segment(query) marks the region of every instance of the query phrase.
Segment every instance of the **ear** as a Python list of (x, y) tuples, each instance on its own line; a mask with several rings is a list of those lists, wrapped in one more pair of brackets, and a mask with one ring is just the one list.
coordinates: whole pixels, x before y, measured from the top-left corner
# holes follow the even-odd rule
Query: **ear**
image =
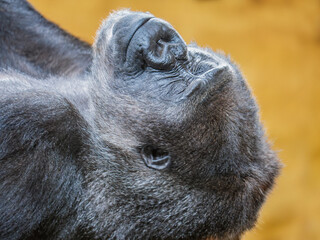
[(147, 167), (157, 170), (162, 170), (168, 167), (170, 167), (169, 166), (171, 162), (171, 158), (169, 155), (169, 153), (158, 148), (156, 148), (150, 145), (145, 145), (147, 146), (143, 146), (141, 150), (141, 156), (145, 163)]

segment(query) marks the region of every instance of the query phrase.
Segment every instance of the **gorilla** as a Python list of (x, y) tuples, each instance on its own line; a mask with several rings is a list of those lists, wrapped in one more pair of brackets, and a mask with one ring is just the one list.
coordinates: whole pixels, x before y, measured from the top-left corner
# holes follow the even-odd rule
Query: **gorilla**
[(92, 47), (72, 36), (44, 18), (24, 0), (0, 0), (0, 223), (0, 239), (204, 239), (210, 237), (216, 240), (238, 240), (244, 232), (254, 226), (260, 209), (278, 174), (280, 165), (275, 153), (271, 150), (258, 116), (258, 108), (246, 82), (235, 64), (223, 54), (199, 47), (195, 43), (187, 45), (174, 28), (167, 22), (147, 13), (124, 10), (114, 12), (102, 23)]

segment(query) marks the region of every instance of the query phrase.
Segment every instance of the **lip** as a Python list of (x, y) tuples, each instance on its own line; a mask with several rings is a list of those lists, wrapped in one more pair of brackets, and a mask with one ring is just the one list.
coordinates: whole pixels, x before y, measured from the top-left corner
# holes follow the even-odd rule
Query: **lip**
[(194, 81), (187, 87), (182, 99), (187, 99), (189, 98), (196, 93), (200, 95), (203, 91), (207, 91), (208, 88), (212, 88), (214, 84), (215, 86), (219, 85), (223, 83), (220, 81), (214, 80), (219, 78), (219, 74), (220, 75), (228, 70), (228, 66), (226, 65), (220, 65), (210, 70), (205, 73), (200, 77)]
[(139, 29), (150, 20), (154, 18), (155, 17), (144, 17), (146, 18), (139, 19), (137, 23), (133, 29), (128, 33), (129, 38), (126, 45), (125, 51), (126, 55), (125, 53), (125, 60), (124, 58), (125, 62), (127, 57), (128, 51), (129, 46), (131, 42), (131, 41), (133, 38), (135, 34), (138, 30)]

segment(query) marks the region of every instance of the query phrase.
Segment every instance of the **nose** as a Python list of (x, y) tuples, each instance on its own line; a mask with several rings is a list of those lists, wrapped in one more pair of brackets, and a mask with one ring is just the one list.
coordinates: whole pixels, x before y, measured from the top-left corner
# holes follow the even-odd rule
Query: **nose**
[(130, 65), (135, 63), (138, 58), (146, 65), (155, 69), (163, 70), (167, 70), (173, 68), (177, 60), (187, 60), (187, 47), (183, 39), (173, 27), (168, 23), (163, 20), (155, 18), (151, 18), (142, 24), (136, 31), (129, 42), (127, 47), (126, 58), (126, 64)]
[(147, 13), (125, 11), (120, 11), (110, 17), (106, 25), (106, 29), (112, 29), (107, 41), (109, 56), (111, 54), (117, 66), (116, 68), (121, 69), (121, 71), (137, 71), (142, 70), (147, 66), (158, 70), (170, 69), (174, 66), (177, 60), (182, 60), (187, 59), (187, 45), (175, 29), (166, 21), (159, 19), (148, 13)]

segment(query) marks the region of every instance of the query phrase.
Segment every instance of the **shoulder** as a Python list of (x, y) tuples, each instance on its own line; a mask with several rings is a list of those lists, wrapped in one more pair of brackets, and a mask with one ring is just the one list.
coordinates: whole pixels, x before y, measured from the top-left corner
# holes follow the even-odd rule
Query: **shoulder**
[(7, 147), (1, 151), (1, 155), (5, 154), (12, 147), (17, 148), (29, 148), (38, 141), (40, 144), (47, 143), (53, 144), (57, 149), (68, 149), (73, 153), (78, 151), (77, 147), (84, 141), (87, 129), (87, 124), (80, 114), (77, 108), (67, 99), (63, 96), (53, 91), (34, 88), (30, 82), (24, 81), (17, 82), (9, 78), (7, 81), (2, 82), (2, 86), (0, 89), (0, 128), (1, 132), (0, 139), (0, 146), (6, 145), (11, 147)]
[[(47, 219), (63, 219), (56, 224), (65, 224), (62, 220), (67, 218), (67, 216), (76, 214), (76, 201), (81, 195), (82, 188), (81, 183), (82, 176), (80, 166), (80, 162), (87, 151), (89, 134), (87, 124), (75, 106), (63, 96), (53, 91), (35, 87), (33, 83), (29, 81), (9, 76), (0, 80), (0, 214), (1, 218), (0, 227), (0, 239), (13, 235), (17, 239), (23, 238), (24, 234), (36, 231), (41, 226), (43, 234), (52, 230), (49, 223), (40, 226), (40, 223)], [(29, 222), (24, 219), (31, 219)]]

